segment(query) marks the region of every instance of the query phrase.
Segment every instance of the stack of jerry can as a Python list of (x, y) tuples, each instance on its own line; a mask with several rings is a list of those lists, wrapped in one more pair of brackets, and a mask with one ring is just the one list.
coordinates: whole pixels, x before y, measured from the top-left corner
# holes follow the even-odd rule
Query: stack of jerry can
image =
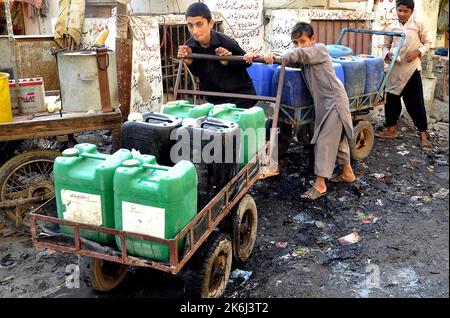
[[(109, 228), (114, 228), (113, 180), (116, 168), (120, 166), (123, 162), (132, 158), (132, 155), (130, 151), (122, 149), (111, 155), (102, 154), (97, 151), (97, 146), (90, 144), (78, 144), (74, 148), (66, 149), (63, 153), (61, 157), (56, 158), (54, 165), (54, 179), (58, 218), (80, 223)], [(112, 243), (114, 239), (113, 235), (87, 230), (81, 230), (80, 233), (82, 237), (95, 241), (99, 243), (108, 244)], [(61, 226), (61, 232), (69, 234), (73, 234), (73, 227)]]
[(133, 149), (137, 150), (144, 154), (151, 154), (155, 156), (159, 164), (171, 166), (173, 163), (170, 157), (170, 151), (176, 141), (171, 139), (171, 133), (182, 125), (182, 118), (174, 115), (150, 112), (143, 114), (143, 121), (129, 121), (123, 124), (122, 129), (122, 147), (131, 151)]
[(175, 161), (186, 160), (194, 163), (198, 176), (198, 207), (200, 211), (239, 171), (240, 149), (240, 132), (239, 127), (236, 123), (229, 121), (203, 117), (198, 119), (196, 124), (190, 122), (185, 126), (179, 127), (176, 133), (178, 139)]
[[(168, 167), (156, 165), (151, 157), (143, 161), (133, 159), (123, 162), (121, 167), (117, 169), (114, 178), (115, 223), (116, 229), (155, 237), (163, 239), (172, 239), (193, 219), (197, 212), (197, 175), (194, 165), (187, 161), (180, 161), (173, 167)], [(169, 261), (169, 246), (164, 244), (131, 238), (126, 240), (126, 248), (128, 254), (164, 261)], [(122, 252), (120, 238), (116, 237), (117, 246)], [(184, 242), (184, 237), (178, 247), (181, 252)]]
[(169, 102), (162, 107), (162, 113), (171, 115), (179, 117), (184, 119), (187, 118), (195, 119), (201, 117), (207, 116), (210, 111), (214, 106), (213, 104), (207, 103), (200, 105), (195, 105), (191, 104), (187, 101), (183, 100), (179, 100), (177, 101)]
[(209, 117), (219, 119), (231, 121), (236, 123), (239, 125), (241, 132), (240, 168), (246, 165), (258, 152), (265, 144), (265, 114), (263, 108), (255, 106), (249, 109), (238, 108), (233, 104), (225, 104), (223, 105), (217, 105), (209, 112)]

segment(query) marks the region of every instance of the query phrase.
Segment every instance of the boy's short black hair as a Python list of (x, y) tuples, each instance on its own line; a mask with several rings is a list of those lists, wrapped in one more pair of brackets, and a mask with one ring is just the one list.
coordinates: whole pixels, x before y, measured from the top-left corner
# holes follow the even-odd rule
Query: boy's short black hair
[(301, 36), (305, 33), (308, 38), (312, 38), (313, 34), (314, 36), (314, 31), (312, 25), (308, 23), (304, 22), (298, 22), (293, 28), (291, 34), (291, 38), (293, 39), (297, 38)]
[(403, 5), (412, 10), (412, 11), (414, 10), (414, 6), (415, 6), (414, 0), (396, 0), (396, 8), (397, 8), (401, 5)]
[(200, 16), (206, 19), (207, 19), (208, 23), (210, 20), (211, 22), (212, 16), (211, 12), (209, 8), (206, 4), (199, 2), (195, 2), (188, 7), (185, 14), (186, 18), (189, 17), (195, 17)]

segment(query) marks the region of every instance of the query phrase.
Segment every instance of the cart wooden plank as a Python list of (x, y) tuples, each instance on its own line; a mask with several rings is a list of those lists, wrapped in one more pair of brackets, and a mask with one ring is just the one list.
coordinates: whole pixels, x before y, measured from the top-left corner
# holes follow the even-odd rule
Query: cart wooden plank
[(91, 114), (83, 113), (63, 113), (62, 117), (58, 114), (38, 113), (31, 119), (27, 116), (16, 116), (12, 122), (8, 123), (0, 124), (0, 142), (41, 137), (56, 136), (96, 130), (112, 129), (114, 138), (114, 149), (120, 144), (121, 112), (110, 112), (108, 113)]

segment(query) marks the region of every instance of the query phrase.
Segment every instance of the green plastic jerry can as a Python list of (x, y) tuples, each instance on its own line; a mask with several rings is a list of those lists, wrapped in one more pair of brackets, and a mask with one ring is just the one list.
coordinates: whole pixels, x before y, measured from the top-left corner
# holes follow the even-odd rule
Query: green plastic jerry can
[[(60, 157), (56, 158), (54, 165), (54, 173), (55, 191), (57, 203), (57, 210), (58, 218), (75, 222), (80, 223), (109, 228), (114, 228), (113, 180), (115, 171), (124, 161), (133, 158), (130, 151), (122, 149), (111, 155), (98, 153), (96, 145), (90, 144), (78, 144), (74, 148), (66, 149)], [(81, 236), (94, 241), (105, 244), (114, 243), (114, 235), (88, 230), (80, 230)], [(68, 234), (73, 234), (73, 228), (69, 226), (61, 226), (61, 231)]]
[(217, 105), (212, 109), (208, 115), (208, 117), (216, 118), (231, 121), (236, 123), (240, 126), (241, 132), (241, 153), (240, 168), (246, 165), (253, 157), (264, 145), (266, 140), (265, 121), (265, 114), (263, 108), (255, 106), (249, 109), (238, 108), (233, 104), (224, 104), (222, 105)]
[[(172, 239), (193, 219), (197, 212), (197, 174), (194, 166), (191, 162), (183, 160), (179, 162), (173, 167), (168, 167), (146, 163), (142, 164), (134, 160), (130, 160), (123, 163), (121, 167), (117, 169), (114, 179), (115, 225), (118, 230), (151, 236), (163, 239)], [(126, 249), (128, 254), (163, 261), (169, 261), (169, 245), (131, 238), (126, 240)], [(117, 235), (116, 240), (118, 248), (122, 251), (120, 239)], [(184, 243), (184, 237), (178, 246), (180, 254)]]
[(163, 106), (162, 111), (163, 113), (172, 115), (177, 116), (184, 119), (187, 118), (198, 119), (196, 118), (207, 116), (208, 114), (214, 106), (213, 104), (207, 103), (200, 105), (196, 105), (190, 104), (188, 101), (181, 100), (169, 102)]

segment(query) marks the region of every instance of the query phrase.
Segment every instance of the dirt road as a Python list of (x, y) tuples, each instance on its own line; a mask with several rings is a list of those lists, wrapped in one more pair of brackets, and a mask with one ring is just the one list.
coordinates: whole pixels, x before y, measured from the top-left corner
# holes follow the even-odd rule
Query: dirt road
[[(256, 184), (251, 191), (257, 203), (259, 216), (258, 236), (253, 255), (241, 270), (251, 273), (249, 279), (235, 278), (228, 286), (224, 297), (449, 297), (449, 203), (448, 130), (433, 133), (435, 148), (428, 154), (422, 152), (417, 146), (418, 138), (412, 130), (403, 131), (399, 139), (384, 141), (377, 140), (369, 159), (353, 164), (358, 177), (357, 183), (350, 185), (331, 185), (327, 196), (314, 203), (304, 203), (299, 200), (299, 195), (313, 178), (309, 168), (307, 149), (294, 142), (282, 162), (282, 172), (280, 176)], [(68, 289), (66, 284), (77, 263), (77, 257), (32, 248), (29, 236), (15, 234), (0, 238), (0, 297), (177, 297), (182, 295), (183, 282), (176, 277), (145, 269), (132, 268), (123, 284), (116, 290), (108, 294), (101, 294), (84, 287)], [(344, 245), (337, 240), (353, 232), (356, 236), (356, 243)]]

